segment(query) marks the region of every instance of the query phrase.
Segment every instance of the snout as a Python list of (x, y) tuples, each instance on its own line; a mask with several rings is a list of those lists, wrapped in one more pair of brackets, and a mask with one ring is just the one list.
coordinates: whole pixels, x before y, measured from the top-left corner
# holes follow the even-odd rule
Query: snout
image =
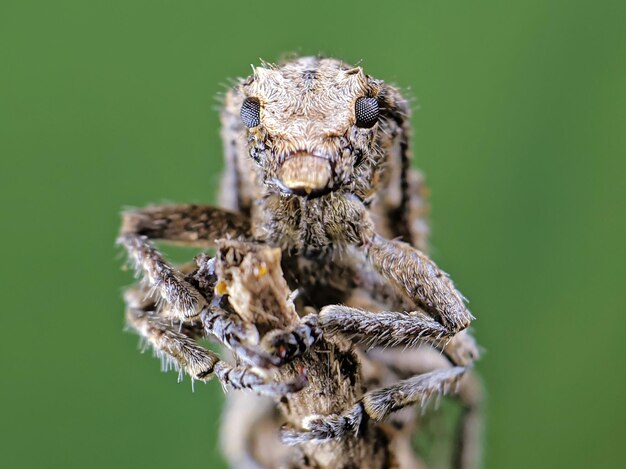
[(285, 160), (277, 173), (278, 179), (277, 183), (283, 191), (291, 194), (309, 197), (310, 198), (317, 197), (331, 191), (333, 187), (334, 169), (332, 162), (327, 158), (306, 153), (296, 153)]

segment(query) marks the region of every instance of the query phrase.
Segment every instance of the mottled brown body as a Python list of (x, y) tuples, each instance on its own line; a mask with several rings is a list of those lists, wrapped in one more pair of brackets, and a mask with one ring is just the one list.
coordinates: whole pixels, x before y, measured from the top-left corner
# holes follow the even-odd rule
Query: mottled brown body
[[(196, 379), (206, 380), (214, 374), (225, 386), (271, 396), (263, 399), (241, 390), (230, 394), (221, 440), (233, 467), (422, 467), (410, 443), (419, 421), (411, 406), (423, 406), (431, 396), (457, 391), (464, 408), (455, 455), (455, 467), (475, 468), (478, 460), (479, 387), (469, 368), (478, 355), (474, 341), (465, 330), (473, 318), (450, 279), (424, 254), (427, 244), (425, 189), (420, 175), (410, 168), (408, 103), (395, 88), (337, 60), (306, 57), (281, 65), (255, 68), (253, 76), (239, 82), (226, 97), (222, 118), (227, 167), (220, 192), (223, 209), (204, 206), (161, 206), (125, 213), (120, 241), (145, 277), (147, 286), (128, 291), (128, 322), (160, 352)], [(200, 257), (193, 272), (172, 268), (149, 242), (153, 239), (202, 247), (219, 246), (216, 260)], [(234, 366), (194, 344), (194, 338), (212, 336), (233, 352)], [(279, 426), (286, 422), (283, 443), (279, 439)]]
[[(294, 428), (298, 428), (303, 420), (312, 415), (325, 415), (340, 414), (345, 408), (356, 404), (365, 389), (362, 379), (360, 359), (350, 343), (338, 337), (319, 338), (313, 350), (274, 371), (275, 381), (288, 382), (296, 380), (305, 369), (308, 383), (301, 391), (280, 397), (277, 402), (283, 417), (272, 423), (267, 422), (268, 426), (285, 423)], [(239, 315), (249, 320), (261, 331), (291, 330), (302, 323), (290, 298), (291, 292), (282, 273), (279, 250), (241, 242), (226, 242), (220, 245), (216, 271), (218, 279), (224, 282), (222, 287)], [(396, 465), (393, 452), (389, 444), (391, 438), (376, 422), (368, 421), (364, 425), (362, 438), (352, 438), (333, 441), (323, 445), (311, 441), (282, 455), (280, 451), (268, 451), (268, 447), (262, 448), (266, 456), (272, 461), (265, 464), (274, 467), (392, 467)], [(237, 439), (244, 435), (225, 435), (226, 439)], [(278, 427), (273, 431), (278, 434)]]

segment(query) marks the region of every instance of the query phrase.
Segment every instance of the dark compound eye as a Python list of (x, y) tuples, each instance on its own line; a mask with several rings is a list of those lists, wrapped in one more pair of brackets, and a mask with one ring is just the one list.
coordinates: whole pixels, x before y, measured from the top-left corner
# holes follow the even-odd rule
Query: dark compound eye
[(244, 125), (249, 128), (252, 128), (260, 125), (260, 104), (259, 99), (255, 98), (247, 97), (243, 102), (240, 112), (241, 119)]
[(356, 100), (355, 107), (356, 126), (362, 128), (371, 128), (378, 121), (379, 113), (379, 107), (378, 102), (375, 98), (367, 97), (361, 97)]

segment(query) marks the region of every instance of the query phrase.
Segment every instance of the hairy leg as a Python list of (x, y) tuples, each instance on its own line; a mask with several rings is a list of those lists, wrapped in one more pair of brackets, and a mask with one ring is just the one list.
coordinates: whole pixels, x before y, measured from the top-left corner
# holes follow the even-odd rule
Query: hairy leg
[(327, 336), (342, 335), (358, 345), (362, 345), (366, 347), (393, 347), (398, 346), (415, 347), (424, 342), (430, 343), (445, 353), (454, 364), (464, 366), (471, 365), (479, 356), (478, 348), (473, 337), (465, 331), (461, 331), (450, 337), (450, 331), (435, 319), (420, 311), (416, 311), (408, 313), (383, 311), (379, 312), (372, 312), (340, 305), (330, 305), (322, 309), (319, 318), (319, 326)]
[[(302, 423), (303, 430), (287, 430), (282, 434), (286, 442), (292, 444), (299, 444), (306, 441), (316, 441), (320, 442), (356, 436), (365, 419), (382, 420), (392, 412), (413, 404), (419, 404), (422, 408), (430, 398), (449, 393), (458, 399), (462, 407), (462, 411), (457, 430), (453, 467), (460, 469), (472, 469), (480, 467), (482, 416), (482, 389), (480, 381), (468, 367), (455, 366), (437, 350), (427, 345), (418, 349), (408, 350), (403, 348), (387, 349), (375, 348), (367, 353), (367, 357), (389, 368), (397, 377), (406, 378), (395, 384), (366, 393), (358, 403), (340, 415), (312, 416)], [(458, 335), (455, 353), (471, 366), (472, 360), (466, 352), (476, 346), (472, 337), (463, 332)], [(410, 431), (405, 438), (397, 436), (397, 441), (404, 441), (409, 446)], [(413, 461), (414, 454), (406, 446), (407, 460)]]
[[(283, 329), (274, 329), (265, 333), (262, 339), (259, 338), (258, 324), (247, 321), (238, 314), (229, 300), (229, 296), (213, 296), (229, 291), (223, 278), (218, 279), (216, 272), (216, 260), (203, 254), (195, 258), (197, 268), (185, 278), (197, 289), (210, 304), (202, 313), (200, 317), (206, 333), (214, 336), (240, 359), (252, 366), (259, 366), (265, 368), (282, 365), (305, 353), (315, 344), (321, 335), (317, 322), (317, 314), (310, 314), (301, 319), (296, 317), (296, 323)], [(271, 311), (265, 311), (268, 305), (261, 301), (254, 309), (260, 309), (271, 315)], [(222, 271), (222, 277), (227, 276), (232, 280), (239, 270), (235, 269), (226, 274)], [(218, 252), (218, 257), (224, 255), (221, 248)], [(255, 296), (259, 301), (261, 296)], [(220, 262), (226, 262), (223, 258)]]
[(416, 346), (422, 341), (438, 341), (448, 337), (448, 330), (440, 323), (425, 313), (418, 311), (409, 313), (384, 311), (380, 312), (372, 312), (341, 305), (330, 305), (323, 308), (320, 313), (319, 322), (321, 328), (325, 334), (331, 336), (341, 334), (356, 344), (371, 347), (377, 346), (390, 347), (401, 345), (412, 347)]
[(262, 340), (262, 348), (267, 351), (270, 355), (277, 357), (280, 361), (279, 365), (287, 363), (295, 358), (303, 355), (311, 349), (318, 341), (322, 336), (322, 332), (318, 325), (318, 315), (314, 313), (305, 316), (295, 325), (285, 330), (277, 330), (271, 331), (264, 336)]
[(249, 220), (239, 214), (211, 206), (192, 204), (179, 204), (177, 205), (165, 205), (151, 206), (141, 209), (134, 209), (123, 212), (121, 233), (143, 235), (152, 240), (160, 240), (189, 246), (204, 247), (214, 246), (217, 239), (226, 238), (232, 238), (251, 239), (251, 229)]
[(303, 376), (291, 382), (283, 383), (277, 383), (269, 382), (265, 376), (252, 368), (230, 365), (220, 359), (218, 355), (198, 345), (190, 335), (196, 334), (197, 330), (191, 329), (188, 325), (160, 316), (154, 310), (157, 305), (148, 301), (139, 289), (129, 289), (125, 296), (127, 307), (126, 317), (128, 325), (138, 332), (140, 336), (150, 344), (158, 355), (173, 364), (175, 368), (186, 373), (194, 379), (206, 381), (215, 376), (225, 388), (229, 387), (235, 389), (248, 389), (264, 395), (279, 396), (298, 391), (306, 385), (306, 380)]
[(200, 293), (184, 279), (182, 274), (178, 272), (164, 260), (163, 255), (152, 245), (151, 240), (160, 240), (171, 243), (202, 247), (214, 245), (217, 238), (241, 237), (250, 238), (250, 226), (247, 220), (239, 215), (208, 206), (192, 205), (165, 205), (124, 212), (121, 233), (118, 241), (127, 251), (137, 270), (145, 275), (149, 285), (159, 292), (161, 298), (173, 306), (181, 320), (196, 317), (206, 305), (206, 301)]
[(365, 244), (368, 260), (381, 275), (391, 281), (411, 298), (419, 308), (439, 321), (451, 335), (468, 327), (473, 317), (465, 305), (463, 297), (456, 289), (446, 273), (439, 269), (437, 265), (425, 255), (408, 244), (398, 241), (390, 241), (372, 233)]
[[(459, 381), (457, 391), (454, 395), (462, 407), (457, 429), (453, 468), (472, 469), (480, 467), (481, 457), (482, 417), (482, 386), (478, 377), (472, 370), (468, 370)], [(451, 367), (449, 360), (436, 350), (430, 347), (423, 347), (415, 350), (393, 349), (374, 349), (367, 353), (368, 357), (389, 367), (398, 377), (405, 377)], [(453, 339), (460, 341), (456, 346), (459, 351), (459, 356), (468, 358), (467, 354), (460, 352), (475, 345), (472, 337), (461, 332)], [(471, 364), (470, 360), (467, 365)]]
[(214, 304), (202, 313), (201, 318), (202, 323), (206, 332), (213, 335), (240, 359), (250, 365), (266, 368), (279, 365), (281, 361), (278, 357), (266, 353), (258, 347), (259, 337), (259, 333), (254, 325), (243, 321), (236, 313), (230, 311), (227, 304), (220, 306)]
[(381, 421), (394, 412), (408, 406), (419, 403), (423, 408), (432, 397), (443, 395), (453, 391), (458, 382), (468, 369), (462, 367), (454, 367), (438, 370), (403, 380), (391, 386), (367, 392), (355, 405), (341, 414), (323, 416), (313, 415), (304, 419), (302, 423), (303, 431), (284, 430), (283, 439), (287, 444), (299, 444), (309, 441), (319, 441), (348, 438), (358, 436), (359, 431), (366, 419)]
[(144, 274), (145, 280), (150, 287), (158, 292), (160, 297), (173, 308), (173, 314), (181, 320), (186, 320), (196, 317), (207, 305), (205, 298), (191, 285), (184, 279), (184, 275), (171, 266), (163, 257), (161, 253), (156, 249), (146, 236), (133, 234), (122, 234), (118, 239), (118, 243), (124, 246), (137, 271)]

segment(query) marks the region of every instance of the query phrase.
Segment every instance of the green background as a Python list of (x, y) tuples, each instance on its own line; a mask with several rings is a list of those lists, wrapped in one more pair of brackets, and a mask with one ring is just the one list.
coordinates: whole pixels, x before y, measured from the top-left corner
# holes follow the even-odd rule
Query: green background
[(479, 366), (488, 392), (485, 468), (622, 467), (626, 420), (624, 357), (625, 240), (626, 60), (626, 3), (622, 1), (495, 1), (333, 2), (85, 1), (0, 1), (0, 167), (2, 263), (0, 464), (4, 467), (222, 467), (215, 435), (223, 398), (219, 385), (176, 384), (176, 373), (160, 373), (158, 360), (137, 351), (137, 336), (123, 332), (121, 288), (132, 281), (114, 244), (121, 208), (165, 201), (214, 202), (222, 163), (215, 98), (231, 77), (247, 75), (259, 59), (276, 60), (285, 52), (322, 53), (362, 64), (368, 73), (399, 85), (415, 98), (414, 128), (416, 164), (425, 171), (432, 190), (433, 255), (471, 301), (476, 334), (486, 352)]

